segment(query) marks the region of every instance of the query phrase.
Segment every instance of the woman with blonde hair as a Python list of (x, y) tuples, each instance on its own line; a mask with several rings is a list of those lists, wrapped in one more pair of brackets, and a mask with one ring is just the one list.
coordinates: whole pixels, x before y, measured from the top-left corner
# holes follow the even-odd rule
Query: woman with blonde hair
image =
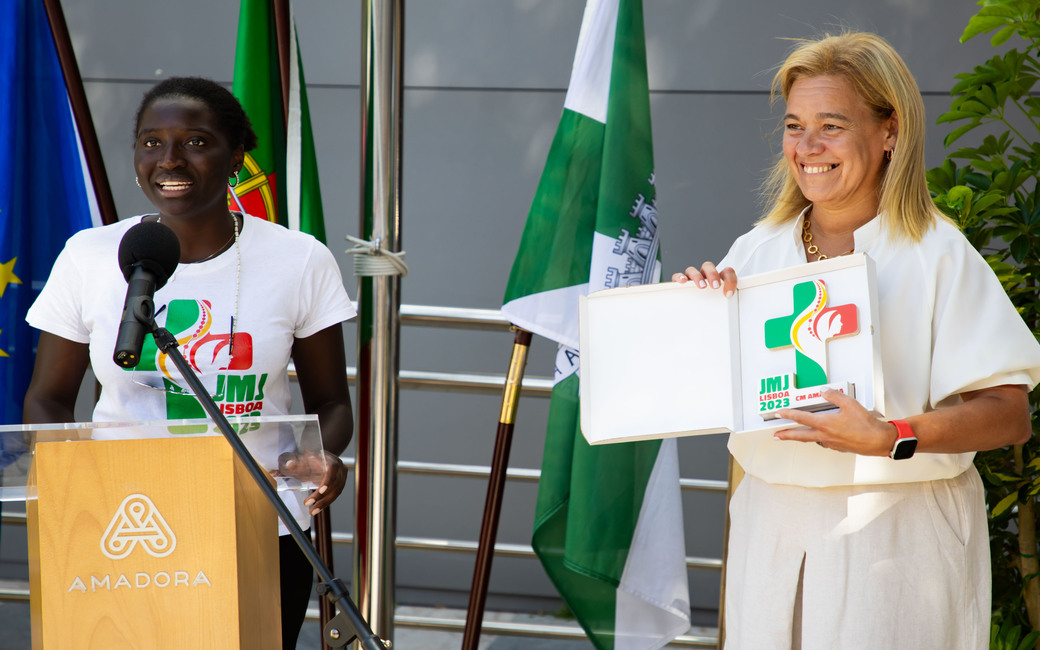
[(897, 52), (883, 39), (870, 33), (846, 33), (799, 43), (776, 72), (772, 91), (784, 99), (783, 151), (765, 183), (768, 211), (753, 230), (739, 238), (718, 266), (708, 262), (673, 275), (673, 280), (732, 295), (738, 277), (855, 253), (871, 256), (876, 266), (886, 419), (878, 419), (852, 398), (833, 390), (823, 394), (834, 407), (826, 412), (779, 411), (793, 425), (764, 440), (731, 435), (729, 449), (746, 474), (732, 498), (725, 609), (726, 648), (909, 648), (976, 649), (988, 646), (991, 586), (984, 491), (972, 461), (975, 452), (1023, 442), (1032, 435), (1027, 392), (1040, 381), (1040, 347), (987, 265), (960, 232), (933, 207), (925, 182), (923, 103), (916, 82)]

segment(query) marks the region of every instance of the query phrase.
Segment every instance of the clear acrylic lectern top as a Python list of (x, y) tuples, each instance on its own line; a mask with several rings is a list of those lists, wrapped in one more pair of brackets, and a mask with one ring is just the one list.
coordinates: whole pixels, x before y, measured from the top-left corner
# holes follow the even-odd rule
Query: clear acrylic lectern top
[[(34, 486), (27, 483), (36, 443), (44, 442), (221, 436), (219, 429), (210, 419), (142, 422), (99, 422), (0, 426), (0, 501), (22, 501), (35, 498)], [(315, 490), (325, 472), (325, 461), (317, 415), (290, 415), (285, 416), (251, 416), (229, 417), (228, 421), (259, 465), (274, 478), (277, 490)], [(296, 459), (291, 471), (286, 463)]]

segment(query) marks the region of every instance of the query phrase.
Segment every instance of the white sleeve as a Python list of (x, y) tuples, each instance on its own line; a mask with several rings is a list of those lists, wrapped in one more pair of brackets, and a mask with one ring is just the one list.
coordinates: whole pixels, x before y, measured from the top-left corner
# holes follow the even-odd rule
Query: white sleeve
[(46, 283), (26, 315), (26, 320), (32, 327), (48, 332), (77, 343), (89, 343), (90, 335), (82, 314), (83, 280), (87, 275), (77, 262), (75, 240), (70, 240), (57, 258)]
[(356, 312), (344, 287), (341, 272), (330, 250), (316, 241), (308, 258), (301, 280), (299, 321), (294, 334), (295, 338), (305, 338), (335, 324), (348, 320), (356, 316)]
[(1031, 388), (1040, 382), (1040, 345), (1012, 304), (987, 262), (965, 241), (963, 246), (952, 246), (943, 252), (933, 270), (935, 281), (932, 327), (932, 362), (930, 386), (930, 401), (933, 407), (952, 395), (1005, 384), (1024, 384)]

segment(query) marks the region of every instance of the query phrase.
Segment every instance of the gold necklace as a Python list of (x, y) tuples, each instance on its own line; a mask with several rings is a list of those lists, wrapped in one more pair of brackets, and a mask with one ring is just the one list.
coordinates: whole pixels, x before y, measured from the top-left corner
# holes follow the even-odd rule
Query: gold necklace
[[(234, 241), (237, 243), (238, 229), (238, 221), (234, 214), (231, 214), (233, 222), (233, 232), (229, 239), (225, 242), (212, 253), (206, 257), (192, 262), (186, 262), (184, 263), (196, 264), (208, 261), (212, 259), (222, 252)], [(161, 223), (161, 215), (157, 215), (156, 223)]]
[[(813, 242), (813, 236), (810, 230), (811, 223), (809, 215), (807, 212), (803, 222), (802, 231), (803, 229), (802, 240), (807, 244), (806, 251), (808, 254), (817, 256), (816, 262), (830, 258), (829, 256), (819, 251), (818, 247)], [(854, 252), (854, 248), (841, 254), (840, 256), (848, 255)]]
[[(225, 248), (229, 246), (235, 238), (237, 233), (234, 231), (227, 241), (219, 247), (212, 253), (208, 256), (204, 258), (191, 263), (195, 264), (205, 262), (212, 259), (225, 250)], [(237, 226), (237, 219), (235, 225)], [(234, 229), (237, 231), (237, 227)]]

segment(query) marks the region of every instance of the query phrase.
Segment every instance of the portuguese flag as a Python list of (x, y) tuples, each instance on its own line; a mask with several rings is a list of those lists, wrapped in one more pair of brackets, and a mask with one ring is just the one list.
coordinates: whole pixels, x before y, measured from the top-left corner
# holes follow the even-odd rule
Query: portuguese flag
[[(578, 391), (578, 296), (588, 291), (660, 281), (656, 201), (644, 33), (641, 0), (588, 0), (563, 112), (527, 221), (505, 295), (502, 314), (513, 323), (559, 343), (536, 508), (532, 545), (546, 572), (597, 650), (647, 650), (664, 646), (689, 628), (690, 617), (676, 439), (590, 446), (580, 433)], [(638, 333), (616, 343), (638, 353)]]
[(287, 117), (283, 108), (282, 81), (279, 71), (275, 16), (271, 0), (241, 0), (236, 56), (232, 91), (248, 114), (259, 141), (257, 148), (248, 153), (235, 192), (246, 212), (312, 235), (324, 243), (325, 236), (316, 159), (303, 71), (294, 21), (289, 19), (289, 104)]

